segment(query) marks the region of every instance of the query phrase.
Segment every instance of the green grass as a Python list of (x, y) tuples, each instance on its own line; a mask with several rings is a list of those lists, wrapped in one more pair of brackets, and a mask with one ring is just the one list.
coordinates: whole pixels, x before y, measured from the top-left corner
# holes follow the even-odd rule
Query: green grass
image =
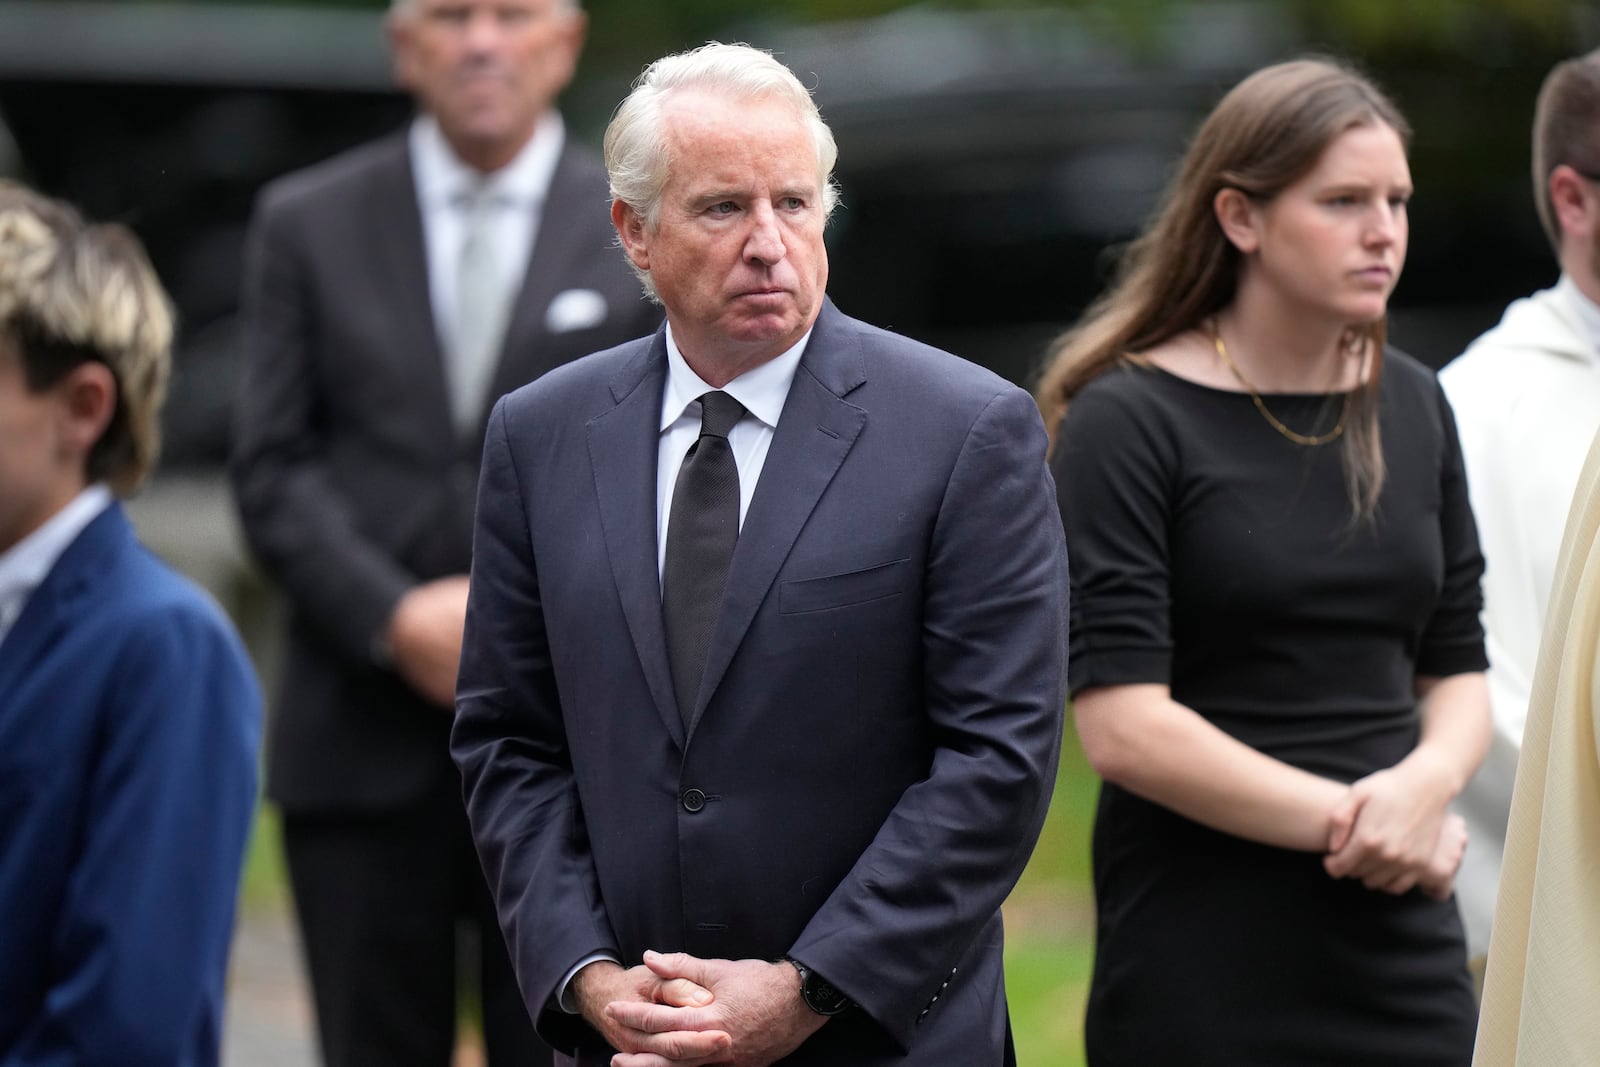
[(1020, 1067), (1083, 1067), (1081, 1027), (1093, 950), (1093, 906), (1090, 879), (1089, 837), (1099, 780), (1085, 760), (1070, 721), (1051, 807), (1034, 856), (1007, 904), (1006, 982)]
[(261, 802), (256, 813), (242, 878), (240, 904), (243, 909), (277, 908), (289, 906), (289, 892), (282, 848), (280, 826), (276, 810)]
[(1100, 782), (1085, 758), (1069, 719), (1056, 785), (1049, 813), (1034, 855), (1017, 888), (1018, 893), (1025, 894), (1038, 889), (1055, 894), (1063, 891), (1090, 894), (1090, 829)]
[[(1035, 854), (1006, 907), (1007, 938), (1006, 961), (1007, 986), (1020, 1067), (1083, 1067), (1081, 1036), (1083, 1005), (1092, 959), (1093, 913), (1089, 874), (1089, 831), (1099, 781), (1085, 762), (1076, 737), (1069, 728), (1051, 808)], [(277, 812), (264, 805), (258, 811), (245, 867), (240, 905), (246, 909), (288, 907), (289, 900)]]
[(1084, 1067), (1081, 1027), (1092, 959), (1091, 941), (1071, 937), (1062, 939), (1008, 939), (1006, 958), (1007, 989), (1019, 1065), (1023, 1067)]

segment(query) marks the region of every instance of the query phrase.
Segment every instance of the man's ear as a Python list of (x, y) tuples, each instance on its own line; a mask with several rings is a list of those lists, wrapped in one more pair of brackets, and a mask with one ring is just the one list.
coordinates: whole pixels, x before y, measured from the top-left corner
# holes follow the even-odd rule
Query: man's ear
[(1553, 169), (1548, 179), (1548, 189), (1553, 213), (1564, 237), (1578, 237), (1589, 238), (1595, 231), (1596, 214), (1600, 207), (1596, 190), (1591, 182), (1569, 165), (1561, 164)]
[(1229, 187), (1219, 191), (1213, 199), (1213, 210), (1224, 235), (1240, 252), (1247, 255), (1257, 250), (1260, 244), (1260, 219), (1256, 204), (1241, 190)]
[(396, 12), (392, 8), (385, 18), (385, 30), (392, 58), (392, 75), (397, 86), (409, 92), (415, 89), (414, 64), (412, 49), (412, 39), (414, 14)]
[(587, 39), (588, 23), (587, 13), (581, 9), (575, 9), (559, 16), (563, 22), (557, 27), (557, 46), (550, 50), (545, 61), (551, 65), (549, 73), (553, 76), (559, 91), (564, 91), (571, 83), (576, 73), (578, 62)]
[(644, 219), (634, 208), (621, 200), (614, 200), (611, 209), (612, 220), (627, 258), (637, 270), (646, 271), (650, 270), (649, 249), (649, 231)]
[(118, 385), (114, 374), (104, 363), (88, 361), (77, 366), (52, 388), (61, 400), (61, 439), (63, 446), (75, 457), (85, 461), (105, 433), (115, 413), (118, 400)]

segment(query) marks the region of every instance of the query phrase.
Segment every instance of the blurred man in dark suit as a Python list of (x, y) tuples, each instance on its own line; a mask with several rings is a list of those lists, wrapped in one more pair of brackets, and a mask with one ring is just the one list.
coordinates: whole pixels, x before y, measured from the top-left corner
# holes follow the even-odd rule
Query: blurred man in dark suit
[(398, 78), (416, 96), (421, 114), (408, 129), (281, 180), (263, 193), (253, 225), (244, 298), (247, 370), (237, 418), (233, 478), (248, 539), (288, 597), (289, 633), (280, 691), (269, 729), (268, 792), (281, 809), (288, 863), (310, 969), (325, 1059), (331, 1067), (445, 1067), (456, 1033), (458, 918), (468, 917), (480, 932), (486, 1045), (491, 1065), (549, 1062), (522, 1008), (471, 847), (447, 740), (467, 588), (473, 500), (485, 415), (494, 397), (584, 353), (648, 331), (658, 319), (633, 289), (610, 244), (604, 176), (597, 160), (568, 141), (553, 100), (574, 75), (586, 19), (573, 0), (396, 0), (389, 21)]

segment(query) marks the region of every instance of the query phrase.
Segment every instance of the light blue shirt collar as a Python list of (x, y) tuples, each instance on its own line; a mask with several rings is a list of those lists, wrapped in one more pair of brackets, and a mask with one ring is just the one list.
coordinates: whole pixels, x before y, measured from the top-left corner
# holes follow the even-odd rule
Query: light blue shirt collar
[(89, 524), (111, 505), (113, 495), (107, 486), (97, 483), (86, 488), (47, 521), (8, 550), (0, 554), (0, 644), (4, 641), (32, 594), (46, 579), (60, 557)]

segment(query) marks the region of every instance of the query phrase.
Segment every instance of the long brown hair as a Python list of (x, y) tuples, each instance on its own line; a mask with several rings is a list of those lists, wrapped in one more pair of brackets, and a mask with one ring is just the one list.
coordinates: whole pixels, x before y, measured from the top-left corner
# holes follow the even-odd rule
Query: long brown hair
[[(1224, 234), (1212, 208), (1216, 194), (1232, 187), (1259, 201), (1269, 200), (1312, 170), (1329, 144), (1350, 128), (1383, 123), (1408, 143), (1411, 130), (1392, 102), (1371, 81), (1339, 61), (1311, 56), (1256, 71), (1225, 95), (1200, 127), (1144, 232), (1124, 250), (1111, 285), (1050, 349), (1035, 395), (1052, 440), (1073, 396), (1093, 379), (1126, 356), (1143, 352), (1201, 324), (1233, 301), (1238, 281), (1240, 254)], [(1372, 515), (1385, 477), (1377, 414), (1377, 391), (1386, 332), (1386, 319), (1348, 329), (1344, 342), (1352, 349), (1370, 345), (1370, 374), (1353, 399), (1341, 446), (1347, 490), (1356, 517)]]

